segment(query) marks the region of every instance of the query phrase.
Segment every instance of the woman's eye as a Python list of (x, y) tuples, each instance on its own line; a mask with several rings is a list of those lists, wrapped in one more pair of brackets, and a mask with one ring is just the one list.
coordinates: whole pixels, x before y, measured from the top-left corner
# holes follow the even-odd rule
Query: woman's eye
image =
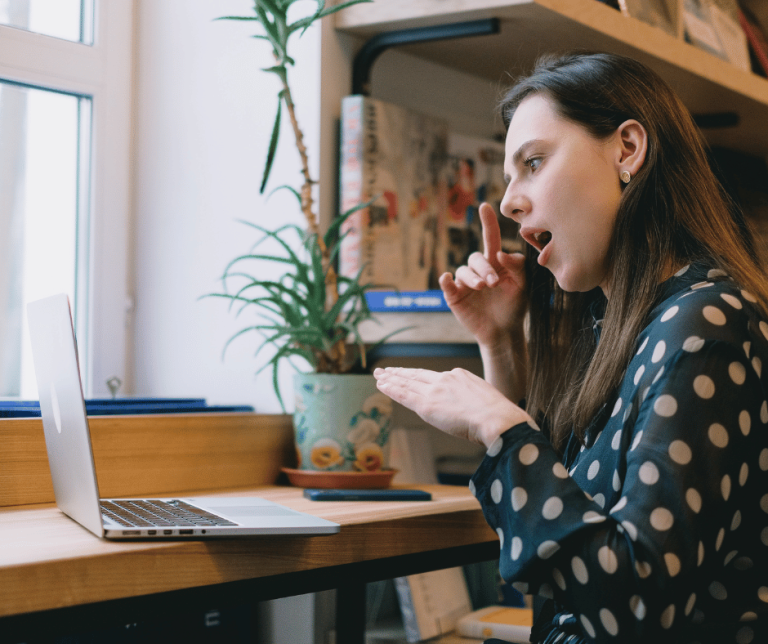
[(528, 167), (533, 171), (536, 171), (539, 167), (542, 161), (542, 159), (538, 157), (532, 157), (525, 160), (524, 164)]

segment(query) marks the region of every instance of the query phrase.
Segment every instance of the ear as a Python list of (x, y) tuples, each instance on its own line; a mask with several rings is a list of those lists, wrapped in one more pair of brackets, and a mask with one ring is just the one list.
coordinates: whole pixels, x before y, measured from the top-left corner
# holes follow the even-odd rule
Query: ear
[(647, 133), (644, 127), (636, 120), (630, 119), (621, 124), (617, 130), (618, 147), (616, 160), (618, 174), (624, 171), (628, 171), (633, 178), (644, 164), (646, 155), (648, 139)]

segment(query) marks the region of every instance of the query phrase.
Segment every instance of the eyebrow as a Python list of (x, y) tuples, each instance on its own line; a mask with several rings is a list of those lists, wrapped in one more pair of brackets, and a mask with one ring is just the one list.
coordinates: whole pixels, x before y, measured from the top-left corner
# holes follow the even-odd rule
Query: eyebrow
[(542, 142), (542, 139), (532, 139), (525, 142), (516, 150), (512, 156), (512, 161), (513, 165), (518, 165), (530, 147)]
[[(544, 141), (540, 139), (532, 139), (522, 143), (512, 156), (512, 165), (515, 166), (519, 165), (521, 161), (526, 154), (529, 148), (530, 148)], [(509, 175), (505, 173), (504, 178), (505, 182), (509, 183), (510, 179)]]

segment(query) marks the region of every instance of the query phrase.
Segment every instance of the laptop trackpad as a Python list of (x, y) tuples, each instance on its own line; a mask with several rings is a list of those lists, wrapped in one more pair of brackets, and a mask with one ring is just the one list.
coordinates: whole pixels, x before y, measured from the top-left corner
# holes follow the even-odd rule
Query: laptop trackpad
[(276, 506), (235, 506), (223, 507), (207, 506), (208, 510), (224, 516), (237, 517), (254, 517), (277, 516), (295, 516), (296, 512), (287, 508)]

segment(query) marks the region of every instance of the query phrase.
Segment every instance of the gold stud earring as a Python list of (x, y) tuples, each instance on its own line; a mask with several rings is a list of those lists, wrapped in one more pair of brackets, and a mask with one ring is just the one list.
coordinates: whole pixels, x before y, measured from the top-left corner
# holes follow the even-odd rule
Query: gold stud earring
[(620, 177), (621, 181), (625, 184), (629, 183), (631, 179), (631, 174), (626, 170), (622, 172), (621, 171)]

